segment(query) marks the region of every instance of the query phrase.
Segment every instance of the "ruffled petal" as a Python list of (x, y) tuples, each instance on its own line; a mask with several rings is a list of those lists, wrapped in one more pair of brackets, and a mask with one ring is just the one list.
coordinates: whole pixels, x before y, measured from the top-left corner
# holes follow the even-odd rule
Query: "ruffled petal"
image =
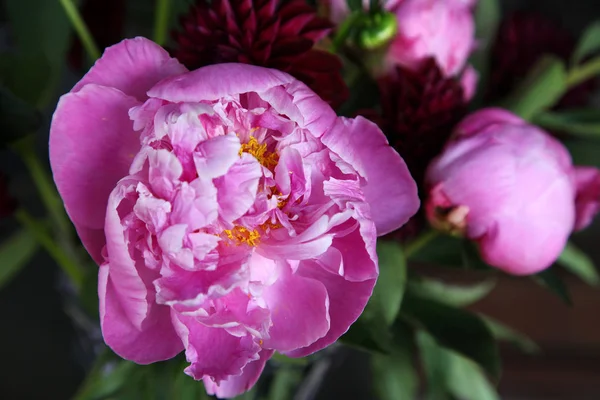
[(106, 49), (102, 56), (84, 77), (84, 78), (75, 85), (71, 92), (77, 92), (87, 85), (92, 83), (117, 89), (143, 102), (147, 97), (146, 92), (158, 82), (165, 78), (187, 72), (186, 68), (175, 59), (170, 57), (166, 50), (155, 43), (143, 37), (138, 37), (133, 39), (126, 39), (117, 44)]
[(342, 158), (346, 162), (354, 167), (359, 174), (366, 180), (366, 184), (362, 188), (366, 201), (370, 204), (372, 218), (377, 228), (377, 234), (382, 235), (390, 232), (398, 228), (408, 221), (417, 211), (420, 203), (417, 193), (417, 186), (400, 155), (388, 144), (387, 140), (379, 128), (373, 123), (361, 117), (355, 119), (339, 118), (334, 128), (322, 137), (323, 143)]
[(217, 396), (219, 398), (232, 398), (242, 394), (252, 388), (260, 376), (265, 366), (266, 362), (270, 359), (274, 352), (273, 350), (268, 350), (262, 349), (259, 354), (260, 358), (247, 364), (243, 369), (242, 375), (232, 376), (222, 382), (218, 385), (209, 378), (203, 378), (204, 385), (208, 394)]
[(321, 282), (327, 290), (330, 303), (329, 308), (330, 324), (330, 328), (326, 335), (309, 346), (288, 352), (285, 354), (292, 357), (303, 357), (313, 353), (326, 347), (334, 342), (343, 334), (348, 330), (352, 323), (356, 321), (364, 309), (372, 293), (376, 280), (375, 278), (360, 282), (351, 282), (336, 274), (332, 274), (321, 267), (313, 261), (302, 261), (298, 269), (297, 274), (304, 277), (313, 279)]
[(127, 114), (129, 109), (138, 104), (137, 100), (124, 94), (120, 90), (94, 85), (89, 85), (76, 93), (70, 93), (61, 98), (53, 117), (50, 133), (50, 161), (55, 181), (69, 215), (80, 233), (84, 245), (96, 261), (100, 261), (97, 250), (103, 246), (99, 241), (99, 234), (90, 240), (88, 234), (83, 231), (87, 228), (102, 229), (109, 196), (118, 181), (126, 175), (134, 156), (140, 148), (139, 139)]
[(279, 351), (288, 351), (307, 346), (324, 336), (329, 331), (329, 299), (324, 285), (317, 280), (296, 275), (291, 273), (291, 268), (286, 266), (276, 282), (271, 286), (263, 290), (262, 297), (266, 302), (271, 312), (272, 325), (269, 330), (270, 338), (265, 340), (264, 346)]
[(186, 358), (192, 364), (184, 370), (187, 374), (198, 380), (210, 376), (218, 385), (222, 381), (226, 380), (232, 375), (240, 375), (247, 364), (258, 359), (260, 348), (250, 335), (239, 337), (234, 336), (221, 328), (211, 328), (203, 325), (192, 317), (173, 313), (173, 323), (186, 348)]
[(184, 75), (163, 80), (148, 92), (149, 96), (176, 103), (183, 102), (213, 101), (221, 98), (248, 92), (263, 92), (273, 87), (290, 83), (295, 79), (287, 74), (277, 70), (244, 64), (229, 63), (205, 66)]
[(148, 364), (169, 359), (181, 352), (184, 348), (182, 343), (172, 326), (169, 307), (153, 305), (147, 322), (141, 330), (133, 325), (123, 308), (120, 295), (116, 292), (113, 281), (109, 275), (110, 266), (106, 264), (100, 267), (98, 289), (100, 300), (100, 318), (103, 337), (108, 346), (122, 357), (140, 364)]

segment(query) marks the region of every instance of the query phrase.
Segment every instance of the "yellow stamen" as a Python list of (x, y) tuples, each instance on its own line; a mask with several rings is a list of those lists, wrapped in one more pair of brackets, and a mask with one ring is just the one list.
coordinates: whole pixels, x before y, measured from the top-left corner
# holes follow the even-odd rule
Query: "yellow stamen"
[(255, 157), (259, 162), (262, 165), (269, 169), (273, 169), (277, 165), (279, 158), (276, 152), (271, 152), (267, 151), (267, 143), (260, 144), (256, 138), (252, 136), (250, 136), (249, 142), (241, 145), (239, 152), (240, 156), (245, 152)]
[(258, 245), (260, 241), (260, 233), (255, 229), (251, 231), (244, 227), (240, 226), (236, 226), (230, 230), (224, 230), (223, 233), (231, 240), (237, 245), (246, 244), (250, 246), (254, 247)]

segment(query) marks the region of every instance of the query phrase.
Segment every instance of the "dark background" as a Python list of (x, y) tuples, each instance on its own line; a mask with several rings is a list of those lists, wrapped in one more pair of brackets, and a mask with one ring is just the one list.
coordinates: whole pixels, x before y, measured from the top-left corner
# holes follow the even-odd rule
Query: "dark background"
[[(484, 312), (526, 333), (542, 347), (543, 354), (535, 356), (526, 356), (510, 348), (503, 348), (504, 373), (499, 388), (502, 398), (511, 400), (562, 399), (600, 399), (600, 291), (589, 287), (574, 278), (565, 277), (574, 297), (574, 308), (567, 307), (557, 298), (529, 280), (505, 277), (488, 297), (472, 308)], [(84, 376), (84, 368), (91, 360), (91, 344), (72, 322), (72, 311), (67, 306), (69, 293), (56, 266), (41, 250), (25, 269), (0, 291), (0, 399), (68, 399)], [(368, 386), (367, 357), (356, 351), (340, 350), (328, 372), (319, 399), (369, 399), (374, 397)], [(600, 1), (596, 0), (507, 0), (502, 2), (505, 11), (524, 9), (535, 10), (555, 18), (577, 36), (590, 21), (600, 18)], [(17, 157), (6, 151), (0, 151), (0, 169), (11, 176), (11, 191), (31, 210), (40, 210), (35, 190)], [(574, 239), (591, 255), (600, 266), (600, 222)], [(9, 219), (0, 220), (0, 237), (4, 239), (12, 230), (15, 224)], [(47, 155), (47, 126), (39, 132), (39, 152)], [(68, 91), (78, 77), (65, 74), (63, 91)], [(0, 43), (6, 39), (6, 26), (0, 26)], [(446, 277), (456, 279), (456, 271)], [(600, 157), (600, 149), (594, 155)]]

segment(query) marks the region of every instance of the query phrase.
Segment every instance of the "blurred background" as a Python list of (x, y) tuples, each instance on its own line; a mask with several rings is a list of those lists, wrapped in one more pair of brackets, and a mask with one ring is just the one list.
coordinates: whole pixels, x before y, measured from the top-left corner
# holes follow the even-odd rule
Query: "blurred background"
[[(502, 347), (503, 373), (499, 388), (502, 398), (512, 400), (561, 399), (600, 399), (600, 292), (571, 276), (564, 277), (572, 295), (573, 308), (568, 306), (555, 296), (531, 281), (504, 276), (490, 295), (470, 308), (489, 315), (529, 335), (543, 349), (539, 355), (526, 355), (511, 347)], [(77, 326), (72, 322), (78, 319), (77, 310), (69, 307), (69, 290), (62, 275), (49, 257), (41, 250), (16, 277), (0, 289), (0, 399), (67, 399), (74, 394), (93, 358), (94, 335), (99, 339), (94, 329), (86, 330), (85, 321)], [(84, 15), (100, 46), (105, 47), (129, 35), (150, 35), (155, 2), (144, 0), (81, 0)], [(318, 399), (371, 399), (375, 397), (370, 388), (365, 354), (344, 348), (337, 350), (333, 362), (321, 371), (326, 377)], [(551, 18), (575, 39), (585, 26), (600, 16), (600, 0), (506, 0), (501, 3), (506, 14), (523, 9)], [(70, 42), (64, 62), (69, 68), (64, 68), (57, 91), (53, 92), (45, 110), (44, 124), (35, 140), (38, 150), (47, 168), (47, 146), (49, 121), (59, 95), (69, 90), (80, 77), (70, 71), (80, 68), (85, 59), (81, 45), (74, 39)], [(0, 170), (9, 176), (11, 193), (30, 210), (42, 212), (42, 207), (26, 170), (17, 156), (6, 150), (0, 150)], [(575, 236), (574, 241), (600, 265), (600, 224), (597, 220), (595, 226)], [(600, 145), (567, 143), (578, 163), (600, 165)], [(436, 269), (423, 265), (413, 267), (451, 282), (471, 281), (478, 279), (477, 272)], [(0, 51), (10, 45), (12, 30), (25, 28), (8, 26), (5, 0), (0, 1)], [(9, 236), (16, 226), (12, 219), (0, 219), (0, 240)], [(40, 7), (54, 0), (27, 1)], [(32, 86), (48, 77), (38, 76), (30, 79)]]

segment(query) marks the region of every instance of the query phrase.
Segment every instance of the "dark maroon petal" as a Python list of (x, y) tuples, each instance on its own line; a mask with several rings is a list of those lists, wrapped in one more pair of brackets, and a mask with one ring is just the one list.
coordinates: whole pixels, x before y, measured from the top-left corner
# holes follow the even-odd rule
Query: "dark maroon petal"
[(279, 69), (289, 73), (301, 80), (333, 106), (341, 104), (348, 97), (348, 90), (341, 75), (342, 62), (334, 55), (313, 49), (316, 42), (326, 36), (334, 26), (329, 20), (317, 16), (315, 9), (303, 0), (215, 0), (211, 2), (199, 0), (180, 21), (180, 30), (171, 34), (177, 44), (170, 53), (191, 70), (207, 65), (228, 62), (239, 62)]

